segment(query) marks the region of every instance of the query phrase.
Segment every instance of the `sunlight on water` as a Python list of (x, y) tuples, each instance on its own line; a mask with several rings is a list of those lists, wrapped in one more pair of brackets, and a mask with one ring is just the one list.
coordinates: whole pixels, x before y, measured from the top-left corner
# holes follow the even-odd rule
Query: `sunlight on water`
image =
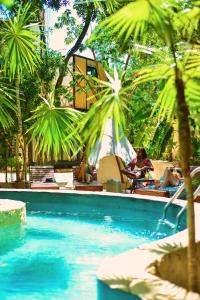
[(154, 232), (156, 225), (156, 221), (151, 218), (145, 220), (141, 217), (134, 218), (105, 215), (91, 213), (82, 215), (78, 213), (74, 214), (67, 214), (59, 213), (55, 214), (51, 212), (40, 213), (32, 211), (28, 216), (26, 226), (13, 226), (0, 230), (0, 280), (1, 284), (0, 293), (0, 299), (17, 300), (38, 300), (36, 299), (49, 300), (53, 299), (62, 300), (95, 300), (97, 292), (95, 274), (100, 264), (107, 258), (140, 245), (149, 241), (164, 237), (166, 236), (166, 232), (158, 233)]

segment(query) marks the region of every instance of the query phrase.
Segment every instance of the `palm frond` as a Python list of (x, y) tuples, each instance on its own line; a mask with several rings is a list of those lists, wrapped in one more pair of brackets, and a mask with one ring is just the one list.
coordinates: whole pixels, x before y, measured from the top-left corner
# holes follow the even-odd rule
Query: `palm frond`
[(81, 144), (81, 139), (76, 130), (77, 124), (82, 116), (82, 113), (70, 108), (57, 108), (52, 105), (47, 105), (46, 103), (43, 103), (33, 112), (33, 116), (26, 121), (33, 123), (30, 127), (27, 132), (27, 134), (31, 135), (30, 141), (34, 139), (36, 140), (36, 152), (42, 154), (43, 158), (45, 155), (49, 156), (52, 152), (56, 159), (61, 150), (62, 149), (66, 156), (70, 158), (74, 156), (80, 148)]
[(174, 77), (170, 77), (167, 81), (163, 89), (160, 93), (158, 98), (155, 104), (154, 108), (152, 112), (152, 116), (156, 111), (158, 112), (157, 117), (158, 115), (158, 120), (162, 120), (166, 119), (167, 122), (170, 122), (173, 118), (176, 111), (175, 109), (176, 101), (176, 91), (174, 81)]
[(16, 111), (16, 107), (14, 101), (14, 91), (4, 85), (5, 86), (0, 86), (0, 122), (3, 128), (3, 129), (7, 129), (12, 125), (14, 124), (14, 121), (12, 117), (10, 112), (14, 112)]
[[(191, 76), (192, 75), (193, 77), (198, 75), (200, 70), (200, 50), (199, 48), (195, 48), (195, 49), (188, 51), (188, 54), (187, 59), (185, 65), (186, 63), (185, 69), (187, 72), (187, 74)], [(191, 69), (191, 75), (189, 72)], [(194, 72), (196, 72), (195, 76), (194, 73)]]
[(150, 252), (152, 252), (158, 254), (166, 254), (170, 253), (174, 251), (176, 251), (183, 248), (183, 245), (180, 243), (176, 244), (178, 243), (165, 243), (157, 245), (154, 248), (150, 248)]
[(187, 82), (187, 83), (185, 91), (186, 98), (189, 108), (191, 117), (193, 120), (195, 125), (194, 127), (197, 135), (199, 132), (200, 125), (199, 127), (200, 121), (200, 83), (200, 79), (192, 79), (188, 81)]
[(125, 127), (125, 110), (127, 109), (126, 102), (126, 93), (121, 87), (121, 81), (115, 68), (114, 73), (114, 78), (108, 74), (107, 75), (109, 82), (99, 81), (101, 85), (101, 90), (95, 95), (98, 99), (92, 106), (88, 112), (83, 118), (79, 126), (80, 135), (83, 137), (83, 142), (89, 146), (87, 148), (88, 154), (94, 146), (98, 138), (102, 138), (107, 121), (109, 118), (113, 118), (115, 122), (115, 128), (116, 140), (120, 139), (123, 134)]
[(112, 32), (117, 34), (119, 38), (123, 36), (125, 42), (132, 35), (135, 40), (143, 36), (149, 25), (153, 26), (158, 34), (162, 35), (162, 37), (170, 44), (170, 35), (173, 30), (169, 21), (169, 17), (173, 14), (173, 8), (177, 6), (176, 2), (168, 0), (165, 3), (161, 0), (137, 0), (128, 4), (111, 16), (101, 23), (100, 27), (113, 28)]
[(89, 4), (92, 3), (96, 6), (94, 7), (96, 7), (100, 9), (100, 10), (104, 10), (104, 8), (105, 6), (108, 12), (112, 12), (119, 6), (120, 2), (120, 0), (79, 0), (79, 2), (77, 2), (82, 4), (85, 3)]
[(38, 37), (39, 33), (35, 28), (36, 24), (27, 24), (32, 16), (33, 15), (29, 12), (30, 4), (27, 4), (24, 9), (20, 8), (17, 15), (14, 19), (2, 20), (3, 26), (0, 34), (1, 34), (3, 41), (2, 56), (4, 65), (4, 69), (5, 73), (9, 75), (10, 80), (13, 80), (16, 76), (20, 79), (22, 77), (22, 73), (27, 72), (33, 73), (35, 71), (36, 67), (40, 60), (37, 50), (41, 44)]
[(184, 35), (189, 37), (188, 38), (189, 40), (193, 33), (193, 31), (198, 29), (200, 18), (200, 1), (196, 1), (195, 3), (194, 1), (194, 5), (192, 8), (183, 10), (178, 14), (179, 18), (179, 29), (181, 29)]
[(133, 87), (138, 85), (139, 84), (149, 81), (160, 80), (164, 79), (168, 79), (169, 77), (174, 75), (174, 67), (173, 65), (163, 64), (159, 64), (145, 68), (142, 68), (140, 71), (135, 73), (135, 75), (136, 79), (133, 82)]

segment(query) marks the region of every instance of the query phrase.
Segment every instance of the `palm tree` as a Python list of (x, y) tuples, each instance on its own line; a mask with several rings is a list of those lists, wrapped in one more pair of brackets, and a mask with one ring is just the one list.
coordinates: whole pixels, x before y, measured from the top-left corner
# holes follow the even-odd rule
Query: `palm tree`
[[(168, 48), (171, 54), (172, 60), (172, 64), (165, 70), (169, 73), (164, 73), (159, 69), (156, 79), (168, 78), (165, 88), (165, 92), (162, 93), (158, 100), (165, 109), (166, 91), (172, 88), (174, 96), (168, 100), (172, 109), (175, 108), (178, 120), (178, 125), (179, 139), (180, 143), (179, 148), (180, 155), (188, 202), (187, 209), (187, 221), (189, 234), (188, 257), (188, 290), (197, 291), (196, 255), (195, 246), (195, 232), (194, 209), (192, 185), (190, 174), (189, 158), (191, 157), (190, 135), (189, 116), (189, 109), (188, 102), (192, 94), (188, 95), (189, 89), (195, 98), (199, 98), (200, 92), (198, 87), (199, 79), (197, 67), (199, 67), (200, 61), (199, 50), (196, 48), (196, 55), (191, 52), (188, 54), (187, 50), (194, 47), (189, 44), (193, 32), (198, 23), (200, 12), (197, 2), (197, 7), (193, 6), (194, 11), (189, 10), (189, 13), (183, 10), (178, 6), (178, 2), (173, 0), (164, 1), (160, 0), (134, 0), (129, 2), (124, 1), (124, 6), (119, 10), (104, 21), (101, 26), (109, 28), (113, 28), (113, 33), (117, 34), (119, 38), (123, 37), (124, 41), (131, 37), (136, 40), (145, 36), (145, 32), (149, 27), (153, 28)], [(185, 48), (182, 52), (182, 59), (179, 59), (177, 50), (181, 41), (185, 44)], [(114, 1), (115, 7), (109, 5), (108, 9), (114, 9), (119, 6), (120, 1)], [(189, 24), (189, 19), (191, 23), (189, 27), (183, 30), (180, 25), (185, 23)], [(194, 76), (188, 81), (187, 73), (193, 74)], [(94, 0), (97, 5), (102, 5), (102, 1)], [(182, 39), (176, 33), (182, 31)], [(149, 72), (146, 76), (152, 79)], [(189, 18), (189, 14), (193, 18), (193, 22)], [(166, 110), (169, 112), (169, 105)], [(142, 81), (140, 77), (137, 81)]]
[(1, 52), (3, 60), (3, 65), (5, 73), (9, 78), (10, 81), (13, 82), (16, 88), (16, 99), (17, 121), (16, 151), (16, 175), (17, 181), (21, 180), (24, 173), (20, 174), (20, 156), (22, 156), (22, 163), (25, 168), (25, 144), (23, 130), (22, 114), (21, 109), (19, 92), (20, 88), (20, 83), (23, 79), (23, 75), (27, 73), (34, 73), (39, 62), (39, 56), (37, 53), (40, 43), (39, 39), (37, 38), (38, 34), (36, 28), (36, 24), (30, 24), (33, 14), (29, 10), (30, 6), (28, 3), (24, 8), (21, 6), (18, 11), (17, 15), (13, 19), (9, 18), (8, 20), (2, 20), (1, 38), (3, 47), (1, 48)]

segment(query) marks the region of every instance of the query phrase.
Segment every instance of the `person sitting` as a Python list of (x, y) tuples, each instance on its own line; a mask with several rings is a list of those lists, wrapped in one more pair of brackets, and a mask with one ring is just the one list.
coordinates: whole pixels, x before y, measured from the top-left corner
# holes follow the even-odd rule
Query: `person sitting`
[(93, 179), (93, 171), (92, 167), (91, 167), (86, 163), (86, 159), (83, 159), (80, 165), (78, 172), (78, 181), (84, 183), (90, 183)]
[(182, 174), (180, 170), (181, 169), (173, 168), (166, 168), (164, 172), (163, 178), (161, 178), (160, 187), (174, 186), (174, 187), (179, 185), (181, 182)]
[(147, 159), (147, 154), (144, 148), (140, 148), (135, 152), (137, 153), (137, 157), (132, 160), (122, 172), (131, 178), (135, 178), (137, 179), (141, 178), (145, 178), (148, 172), (148, 171), (152, 170), (153, 171), (154, 169), (150, 159), (148, 157)]

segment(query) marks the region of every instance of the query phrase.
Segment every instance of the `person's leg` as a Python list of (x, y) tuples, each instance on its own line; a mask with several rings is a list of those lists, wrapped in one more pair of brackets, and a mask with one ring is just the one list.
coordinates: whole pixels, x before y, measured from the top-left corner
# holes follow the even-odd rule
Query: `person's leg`
[(88, 173), (86, 173), (86, 183), (90, 183), (92, 180), (92, 175)]
[(83, 182), (83, 183), (86, 182), (86, 165), (83, 163), (81, 163), (80, 168), (78, 179), (78, 181)]
[(163, 179), (163, 181), (160, 186), (163, 187), (165, 187), (169, 185), (169, 178), (171, 171), (170, 172), (169, 168), (166, 168), (164, 172)]
[(170, 170), (172, 169), (166, 168), (164, 174), (163, 178), (164, 176), (163, 184), (162, 182), (161, 187), (173, 186), (177, 186), (179, 184), (179, 180), (178, 178), (174, 176), (173, 172)]

